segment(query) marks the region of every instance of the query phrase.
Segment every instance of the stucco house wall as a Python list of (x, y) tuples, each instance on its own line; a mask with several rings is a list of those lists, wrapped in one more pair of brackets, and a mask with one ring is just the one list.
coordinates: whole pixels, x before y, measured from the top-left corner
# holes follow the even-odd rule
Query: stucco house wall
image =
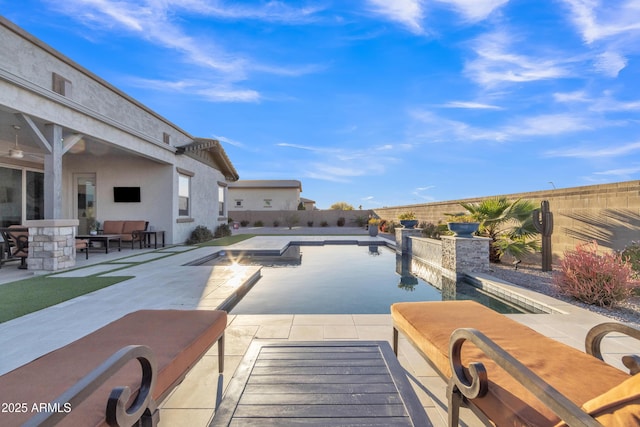
[[(75, 208), (75, 190), (74, 175), (79, 174), (95, 174), (97, 203), (96, 220), (103, 221), (109, 219), (145, 219), (156, 230), (165, 230), (167, 243), (183, 243), (198, 224), (213, 229), (226, 221), (226, 213), (219, 214), (218, 188), (238, 179), (238, 175), (219, 142), (196, 138), (56, 50), (0, 16), (0, 148), (7, 149), (14, 139), (14, 125), (20, 125), (20, 143), (22, 149), (39, 155), (33, 158), (17, 159), (3, 157), (0, 161), (1, 168), (38, 171), (44, 173), (46, 219), (75, 218), (78, 214)], [(191, 184), (189, 217), (178, 217), (178, 190), (179, 170), (188, 171)], [(113, 203), (113, 190), (115, 186), (141, 187), (141, 203)], [(57, 75), (67, 81), (64, 94), (55, 93), (53, 82)]]
[(297, 210), (300, 203), (301, 183), (295, 180), (242, 180), (229, 184), (229, 211), (255, 211), (288, 210)]

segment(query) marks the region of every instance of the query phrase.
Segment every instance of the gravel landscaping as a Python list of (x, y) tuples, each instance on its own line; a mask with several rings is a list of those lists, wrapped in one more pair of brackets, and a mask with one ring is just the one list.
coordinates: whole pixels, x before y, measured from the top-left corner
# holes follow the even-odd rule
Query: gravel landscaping
[(512, 265), (506, 264), (491, 264), (489, 273), (498, 278), (549, 296), (559, 299), (622, 322), (635, 324), (633, 325), (640, 328), (640, 297), (634, 297), (614, 308), (609, 309), (582, 303), (574, 299), (559, 295), (555, 289), (552, 282), (553, 272), (542, 272), (540, 266), (526, 265), (519, 265), (517, 271)]

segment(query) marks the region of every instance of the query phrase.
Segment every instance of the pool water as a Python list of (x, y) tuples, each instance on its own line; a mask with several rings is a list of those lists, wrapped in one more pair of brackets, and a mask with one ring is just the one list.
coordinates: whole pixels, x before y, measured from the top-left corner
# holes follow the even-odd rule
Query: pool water
[[(383, 246), (332, 245), (328, 246), (291, 246), (282, 258), (248, 257), (238, 262), (263, 265), (262, 276), (231, 310), (232, 314), (388, 314), (391, 304), (396, 302), (435, 301), (443, 300), (441, 292), (430, 284), (407, 273), (400, 274), (396, 273), (397, 260), (395, 251)], [(503, 304), (485, 295), (480, 295), (474, 287), (458, 285), (456, 299), (475, 299), (500, 312), (522, 312), (507, 304)], [(230, 262), (225, 258), (218, 258), (214, 263)]]

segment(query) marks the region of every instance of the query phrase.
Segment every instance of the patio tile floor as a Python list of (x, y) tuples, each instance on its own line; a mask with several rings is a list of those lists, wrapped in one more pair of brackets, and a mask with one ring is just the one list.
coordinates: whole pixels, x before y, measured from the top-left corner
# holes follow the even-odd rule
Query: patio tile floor
[[(148, 308), (211, 309), (218, 307), (239, 285), (255, 276), (259, 270), (204, 266), (191, 267), (183, 265), (225, 248), (168, 247), (156, 250), (125, 250), (104, 254), (92, 253), (88, 261), (78, 259), (78, 267), (89, 267), (64, 273), (82, 276), (105, 271), (104, 275), (130, 275), (135, 277), (112, 286), (55, 306), (0, 324), (0, 347), (4, 349), (0, 364), (1, 374), (68, 343), (132, 311)], [(391, 315), (236, 315), (230, 314), (226, 337), (225, 372), (222, 378), (222, 391), (228, 383), (252, 340), (318, 341), (339, 339), (354, 340), (392, 340)], [(161, 405), (161, 426), (207, 426), (212, 416), (220, 389), (217, 371), (217, 345), (213, 347)], [(406, 340), (401, 335), (399, 359), (435, 426), (446, 426), (446, 407), (445, 384)], [(582, 349), (584, 336), (591, 326), (609, 319), (564, 303), (555, 302), (569, 314), (537, 315), (509, 315), (514, 319), (550, 337)], [(628, 339), (614, 336), (604, 340), (605, 360), (620, 367), (619, 355), (633, 347)], [(272, 249), (281, 247), (286, 236), (267, 236), (241, 242), (244, 248)], [(8, 263), (0, 271), (0, 284), (26, 277), (29, 273), (13, 271)], [(482, 423), (467, 409), (461, 416), (466, 426), (474, 427)], [(126, 266), (130, 258), (153, 252), (146, 263)], [(344, 241), (344, 237), (310, 236), (309, 240), (335, 238)], [(171, 256), (155, 260), (158, 253)], [(365, 235), (348, 238), (370, 239)], [(115, 260), (123, 264), (103, 264)], [(306, 236), (295, 236), (294, 240), (302, 240)]]

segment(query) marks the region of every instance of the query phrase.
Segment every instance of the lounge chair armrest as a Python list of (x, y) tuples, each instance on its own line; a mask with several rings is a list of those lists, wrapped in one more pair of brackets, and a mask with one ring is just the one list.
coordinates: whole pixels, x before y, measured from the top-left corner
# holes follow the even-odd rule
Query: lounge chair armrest
[(144, 416), (155, 417), (155, 422), (148, 425), (155, 425), (158, 419), (157, 412), (157, 406), (152, 396), (152, 392), (155, 385), (157, 374), (157, 364), (154, 355), (149, 347), (142, 345), (131, 345), (120, 349), (99, 366), (54, 400), (50, 405), (62, 408), (63, 410), (51, 412), (42, 412), (28, 420), (23, 426), (54, 426), (67, 415), (64, 408), (73, 408), (87, 398), (121, 368), (131, 360), (137, 359), (142, 369), (142, 377), (139, 391), (135, 400), (128, 409), (127, 403), (132, 394), (130, 387), (120, 387), (113, 389), (106, 405), (106, 421), (111, 426), (117, 426), (132, 425)]
[[(633, 338), (640, 340), (640, 330), (620, 323), (612, 322), (607, 322), (594, 326), (588, 333), (585, 340), (585, 349), (587, 353), (603, 361), (603, 357), (601, 351), (601, 343), (605, 336), (610, 333), (621, 333)], [(640, 372), (640, 357), (633, 355), (622, 357), (623, 364), (629, 369), (631, 374), (634, 375)]]
[(567, 424), (573, 426), (602, 426), (600, 424), (569, 399), (552, 387), (523, 364), (478, 330), (469, 328), (461, 328), (454, 331), (450, 337), (449, 356), (451, 369), (453, 373), (449, 383), (449, 417), (450, 425), (458, 425), (458, 411), (462, 398), (474, 399), (483, 396), (487, 393), (489, 386), (486, 369), (482, 363), (478, 362), (471, 363), (467, 369), (471, 377), (471, 381), (468, 380), (461, 359), (462, 346), (465, 341), (469, 341), (478, 348), (516, 380), (525, 387)]

